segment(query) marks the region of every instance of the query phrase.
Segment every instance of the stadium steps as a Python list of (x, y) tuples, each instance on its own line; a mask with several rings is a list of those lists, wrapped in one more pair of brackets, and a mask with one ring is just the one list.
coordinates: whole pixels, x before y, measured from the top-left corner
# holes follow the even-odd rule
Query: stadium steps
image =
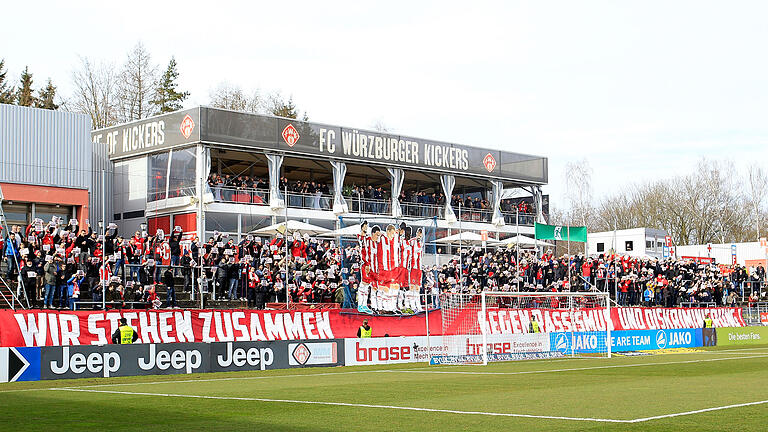
[(15, 287), (11, 287), (4, 278), (0, 278), (0, 309), (25, 309), (26, 307), (22, 304), (20, 300), (15, 294)]

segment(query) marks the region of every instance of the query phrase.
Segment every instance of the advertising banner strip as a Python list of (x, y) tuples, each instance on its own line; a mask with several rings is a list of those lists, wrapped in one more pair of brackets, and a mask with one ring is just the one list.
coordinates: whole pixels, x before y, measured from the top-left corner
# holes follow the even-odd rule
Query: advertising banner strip
[(744, 345), (758, 345), (768, 343), (768, 327), (762, 326), (753, 326), (755, 327), (717, 328), (715, 329), (716, 335), (716, 344), (719, 346)]
[[(340, 366), (344, 364), (343, 341), (334, 340), (321, 342), (307, 341), (296, 344), (283, 341), (151, 344), (45, 347), (36, 349), (42, 352), (41, 361), (37, 362), (38, 379), (90, 378), (146, 375), (265, 370), (313, 366)], [(300, 357), (295, 353), (301, 351)]]
[[(393, 336), (421, 336), (425, 334), (425, 317), (421, 315), (406, 317), (387, 317), (346, 314), (341, 311), (298, 311), (294, 312), (241, 310), (145, 310), (101, 311), (18, 311), (2, 310), (0, 314), (0, 346), (13, 347), (108, 345), (120, 319), (124, 317), (138, 333), (140, 343), (236, 342), (286, 340), (322, 340), (355, 337), (363, 318), (367, 318), (375, 336), (386, 334)], [(488, 310), (485, 320), (471, 309), (461, 312), (453, 322), (462, 324), (462, 328), (448, 326), (444, 334), (449, 335), (466, 332), (480, 334), (480, 322), (484, 322), (486, 333), (491, 334), (527, 334), (532, 318), (537, 320), (543, 332), (604, 331), (610, 326), (613, 330), (649, 330), (695, 328), (703, 326), (704, 317), (708, 314), (712, 317), (715, 327), (741, 327), (745, 325), (740, 308), (613, 308), (609, 318), (606, 310), (601, 308), (582, 309), (572, 313), (566, 309), (525, 309), (501, 308)], [(441, 311), (430, 312), (430, 335), (443, 335)]]

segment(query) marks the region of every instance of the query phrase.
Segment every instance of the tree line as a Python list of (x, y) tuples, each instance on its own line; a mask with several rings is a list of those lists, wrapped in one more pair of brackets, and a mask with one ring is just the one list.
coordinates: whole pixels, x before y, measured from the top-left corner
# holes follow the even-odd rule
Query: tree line
[[(4, 59), (0, 59), (0, 103), (11, 104), (55, 110), (61, 108), (85, 114), (91, 118), (94, 130), (182, 109), (185, 100), (190, 97), (190, 92), (179, 89), (179, 68), (176, 59), (172, 56), (163, 70), (153, 61), (150, 51), (141, 43), (137, 43), (127, 54), (122, 64), (118, 66), (109, 61), (81, 57), (72, 74), (73, 93), (65, 99), (57, 93), (57, 88), (49, 78), (46, 86), (35, 92), (33, 76), (27, 67), (23, 70), (17, 85), (12, 85), (8, 78)], [(221, 83), (210, 91), (210, 105), (214, 107), (299, 119), (300, 113), (291, 97), (285, 98), (278, 92), (267, 93), (260, 90), (248, 92), (235, 85)], [(302, 118), (305, 122), (309, 118), (304, 111)]]
[(677, 245), (740, 242), (753, 242), (766, 235), (768, 224), (768, 197), (768, 173), (765, 168), (754, 162), (741, 172), (732, 161), (703, 159), (698, 161), (692, 172), (675, 176), (639, 183), (632, 183), (614, 193), (595, 201), (592, 196), (592, 170), (587, 160), (568, 163), (565, 170), (567, 209), (554, 209), (550, 217), (554, 223), (578, 225), (586, 225), (591, 232), (608, 231), (643, 227), (665, 229)]
[(0, 59), (0, 103), (55, 110), (59, 108), (60, 105), (56, 103), (57, 89), (49, 77), (45, 86), (35, 92), (33, 75), (26, 66), (20, 76), (17, 87), (13, 85), (9, 78), (4, 59)]

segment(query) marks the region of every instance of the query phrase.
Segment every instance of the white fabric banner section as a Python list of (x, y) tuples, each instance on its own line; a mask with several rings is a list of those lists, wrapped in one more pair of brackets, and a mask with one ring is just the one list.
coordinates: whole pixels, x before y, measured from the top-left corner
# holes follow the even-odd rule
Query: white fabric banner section
[(268, 153), (266, 156), (268, 160), (268, 164), (270, 188), (269, 204), (271, 209), (274, 210), (285, 208), (285, 201), (279, 186), (280, 180), (280, 170), (284, 157), (281, 155)]
[(214, 196), (210, 186), (207, 181), (210, 174), (211, 167), (210, 148), (199, 145), (196, 150), (196, 169), (198, 177), (196, 184), (196, 198), (202, 196), (203, 202), (204, 204), (208, 204), (214, 201)]
[(401, 192), (402, 187), (404, 178), (404, 170), (397, 168), (387, 168), (391, 176), (392, 189), (391, 191), (392, 213), (392, 218), (400, 218), (402, 215), (402, 210), (399, 201), (399, 196)]
[[(430, 336), (428, 341), (427, 336), (345, 339), (345, 365), (367, 365), (390, 364), (417, 362), (428, 362), (432, 356), (459, 355), (481, 355), (482, 340), (480, 335), (457, 335), (455, 336)], [(515, 353), (538, 353), (550, 351), (550, 335), (543, 333), (521, 334), (487, 335), (487, 344), (489, 352), (494, 354)]]
[(336, 215), (348, 213), (348, 205), (342, 194), (345, 175), (346, 175), (347, 170), (345, 162), (331, 161), (331, 163), (333, 170), (334, 192), (333, 211)]
[(441, 183), (443, 190), (443, 192), (446, 198), (445, 211), (445, 215), (444, 219), (450, 224), (457, 222), (457, 218), (452, 208), (451, 203), (452, 194), (454, 189), (455, 183), (455, 177), (452, 175), (447, 175), (443, 174), (445, 175), (441, 175)]
[(515, 189), (504, 189), (502, 181), (492, 181), (493, 209), (492, 224), (500, 227), (505, 224), (504, 217), (501, 211), (501, 200), (514, 197), (515, 193)]

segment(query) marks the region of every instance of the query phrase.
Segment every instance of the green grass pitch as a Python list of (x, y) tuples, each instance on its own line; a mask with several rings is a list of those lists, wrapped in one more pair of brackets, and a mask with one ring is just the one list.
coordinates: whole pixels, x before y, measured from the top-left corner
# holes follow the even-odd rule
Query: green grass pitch
[(415, 363), (394, 366), (314, 368), (242, 373), (181, 375), (0, 384), (1, 429), (9, 431), (121, 430), (334, 431), (454, 431), (458, 430), (661, 431), (768, 431), (768, 345), (638, 357), (585, 358), (495, 363), (488, 366), (430, 366)]

